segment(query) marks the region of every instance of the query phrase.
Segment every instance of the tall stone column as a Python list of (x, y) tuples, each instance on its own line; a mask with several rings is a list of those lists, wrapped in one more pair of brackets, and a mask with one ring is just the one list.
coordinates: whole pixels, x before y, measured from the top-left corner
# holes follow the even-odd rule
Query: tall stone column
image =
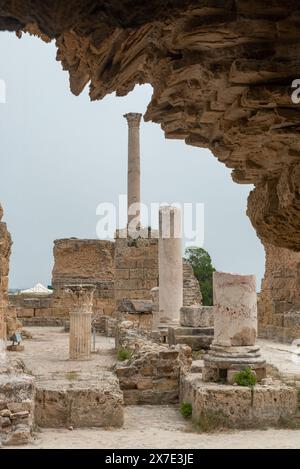
[(182, 252), (181, 214), (180, 208), (170, 206), (160, 207), (159, 214), (159, 310), (161, 323), (179, 323), (180, 315), (180, 309), (183, 304), (183, 275)]
[(203, 381), (226, 381), (230, 382), (234, 374), (240, 370), (248, 367), (254, 370), (257, 374), (258, 381), (265, 376), (265, 363), (260, 354), (259, 348), (256, 344), (257, 328), (257, 306), (256, 279), (254, 275), (243, 275), (220, 272), (214, 272), (213, 276), (214, 300), (214, 339), (208, 353), (204, 358)]
[(128, 125), (128, 185), (127, 189), (128, 209), (128, 226), (135, 217), (135, 220), (134, 226), (139, 227), (140, 225), (140, 139), (139, 130), (142, 114), (138, 113), (128, 113), (123, 116), (126, 118)]
[(81, 285), (69, 285), (65, 287), (66, 292), (72, 300), (74, 306), (70, 312), (70, 322), (69, 345), (69, 358), (72, 360), (87, 360), (90, 358), (91, 350), (91, 319), (92, 313), (93, 297), (95, 285), (83, 284)]

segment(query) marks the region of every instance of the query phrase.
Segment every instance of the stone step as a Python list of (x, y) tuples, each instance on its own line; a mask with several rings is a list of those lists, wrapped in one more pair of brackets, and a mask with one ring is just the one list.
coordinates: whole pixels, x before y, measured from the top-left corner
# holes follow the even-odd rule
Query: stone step
[[(193, 335), (180, 335), (175, 337), (176, 344), (184, 344), (188, 345), (195, 351), (203, 349), (208, 349), (213, 339), (213, 336), (209, 335), (197, 335), (199, 336)], [(172, 344), (168, 343), (171, 345), (174, 345)]]
[(199, 336), (203, 335), (208, 336), (213, 336), (214, 332), (214, 328), (210, 327), (189, 327), (181, 326), (179, 327), (173, 327), (174, 333), (176, 337), (181, 336)]
[(123, 394), (120, 388), (118, 379), (112, 372), (101, 372), (95, 376), (88, 373), (67, 372), (55, 376), (51, 379), (43, 379), (36, 381), (35, 413), (35, 422), (38, 426), (55, 428), (72, 426), (77, 428), (84, 427), (119, 427), (123, 425)]

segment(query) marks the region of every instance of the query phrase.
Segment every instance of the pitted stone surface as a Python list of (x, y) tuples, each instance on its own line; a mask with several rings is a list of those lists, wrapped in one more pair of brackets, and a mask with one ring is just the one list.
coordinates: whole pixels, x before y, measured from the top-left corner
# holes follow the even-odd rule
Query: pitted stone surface
[(297, 410), (297, 389), (287, 386), (279, 381), (271, 381), (267, 384), (263, 385), (256, 385), (252, 391), (249, 387), (233, 386), (227, 384), (213, 383), (203, 383), (201, 373), (191, 373), (182, 376), (181, 385), (181, 401), (192, 403), (192, 417), (195, 422), (200, 422), (202, 418), (219, 420), (223, 427), (240, 428), (255, 428), (265, 425), (278, 425), (283, 420), (291, 419), (295, 417)]

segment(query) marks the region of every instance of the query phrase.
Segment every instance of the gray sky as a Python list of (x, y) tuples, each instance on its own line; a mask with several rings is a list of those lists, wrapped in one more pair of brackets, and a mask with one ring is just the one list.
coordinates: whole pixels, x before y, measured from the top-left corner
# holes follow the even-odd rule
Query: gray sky
[[(51, 280), (53, 239), (66, 237), (95, 238), (97, 221), (96, 208), (100, 202), (117, 202), (119, 194), (126, 194), (127, 160), (127, 124), (122, 115), (127, 112), (144, 112), (152, 94), (151, 86), (138, 86), (127, 97), (117, 98), (113, 95), (107, 96), (104, 100), (91, 103), (86, 89), (79, 98), (69, 92), (68, 75), (55, 60), (56, 51), (54, 43), (44, 44), (41, 40), (24, 35), (20, 41), (14, 34), (0, 33), (0, 78), (6, 82), (6, 104), (0, 104), (1, 160), (0, 200), (5, 212), (5, 218), (14, 241), (11, 261), (10, 288), (29, 287), (38, 282), (49, 284)], [(205, 237), (204, 248), (208, 250), (217, 269), (226, 271), (257, 274), (258, 289), (264, 266), (264, 254), (262, 246), (245, 213), (248, 193), (251, 187), (233, 183), (228, 169), (214, 158), (208, 150), (190, 147), (179, 141), (165, 139), (159, 125), (142, 122), (141, 131), (142, 197), (144, 202), (202, 202), (205, 206)]]

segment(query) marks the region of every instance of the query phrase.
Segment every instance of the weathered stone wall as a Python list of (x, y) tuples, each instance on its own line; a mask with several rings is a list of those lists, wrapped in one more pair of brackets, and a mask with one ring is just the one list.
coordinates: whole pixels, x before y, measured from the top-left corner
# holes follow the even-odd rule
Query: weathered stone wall
[(158, 286), (158, 238), (140, 238), (136, 239), (119, 237), (117, 231), (117, 236), (115, 242), (115, 298), (116, 304), (121, 300), (125, 298), (130, 299), (147, 299), (151, 300), (151, 289)]
[(117, 325), (116, 344), (117, 350), (124, 348), (131, 351), (131, 355), (129, 359), (123, 362), (118, 362), (116, 369), (116, 373), (119, 379), (121, 389), (123, 390), (125, 405), (148, 404), (169, 404), (178, 402), (179, 398), (180, 376), (182, 370), (188, 371), (192, 362), (192, 355), (191, 348), (185, 345), (179, 345), (171, 347), (167, 345), (159, 344), (151, 340), (147, 336), (134, 328), (134, 324), (130, 321), (123, 321)]
[(64, 291), (65, 285), (82, 283), (93, 284), (96, 286), (93, 303), (93, 312), (108, 315), (114, 314), (114, 243), (109, 241), (99, 240), (91, 240), (71, 238), (58, 240), (54, 241), (54, 265), (52, 275), (53, 296), (52, 299), (52, 315), (58, 317), (65, 316), (67, 317), (72, 306), (65, 296)]
[(193, 269), (191, 265), (187, 260), (183, 259), (183, 306), (187, 306), (198, 305), (202, 304), (202, 295), (200, 289), (199, 283), (193, 272)]
[(30, 441), (34, 415), (34, 402), (35, 394), (34, 377), (14, 372), (0, 373), (0, 444), (7, 445), (16, 445), (25, 444)]
[(0, 348), (3, 347), (3, 342), (6, 337), (6, 323), (5, 319), (7, 314), (8, 296), (8, 281), (9, 265), (9, 261), (11, 250), (12, 242), (11, 237), (7, 229), (6, 223), (2, 222), (3, 212), (1, 205), (0, 206)]
[[(127, 238), (123, 238), (117, 237), (115, 251), (115, 294), (116, 306), (119, 300), (125, 299), (152, 299), (151, 289), (159, 286), (158, 253), (158, 238), (148, 239), (140, 238), (136, 240)], [(202, 303), (202, 297), (198, 281), (194, 275), (192, 267), (189, 262), (183, 259), (183, 305), (188, 306)]]
[(300, 338), (300, 254), (284, 248), (279, 248), (269, 244), (265, 244), (265, 271), (258, 303), (258, 331), (260, 336), (271, 338), (286, 342), (296, 338)]
[(51, 317), (54, 313), (52, 307), (52, 294), (40, 296), (33, 296), (18, 294), (9, 294), (9, 302), (10, 306), (15, 308), (17, 317), (20, 318), (34, 318)]

